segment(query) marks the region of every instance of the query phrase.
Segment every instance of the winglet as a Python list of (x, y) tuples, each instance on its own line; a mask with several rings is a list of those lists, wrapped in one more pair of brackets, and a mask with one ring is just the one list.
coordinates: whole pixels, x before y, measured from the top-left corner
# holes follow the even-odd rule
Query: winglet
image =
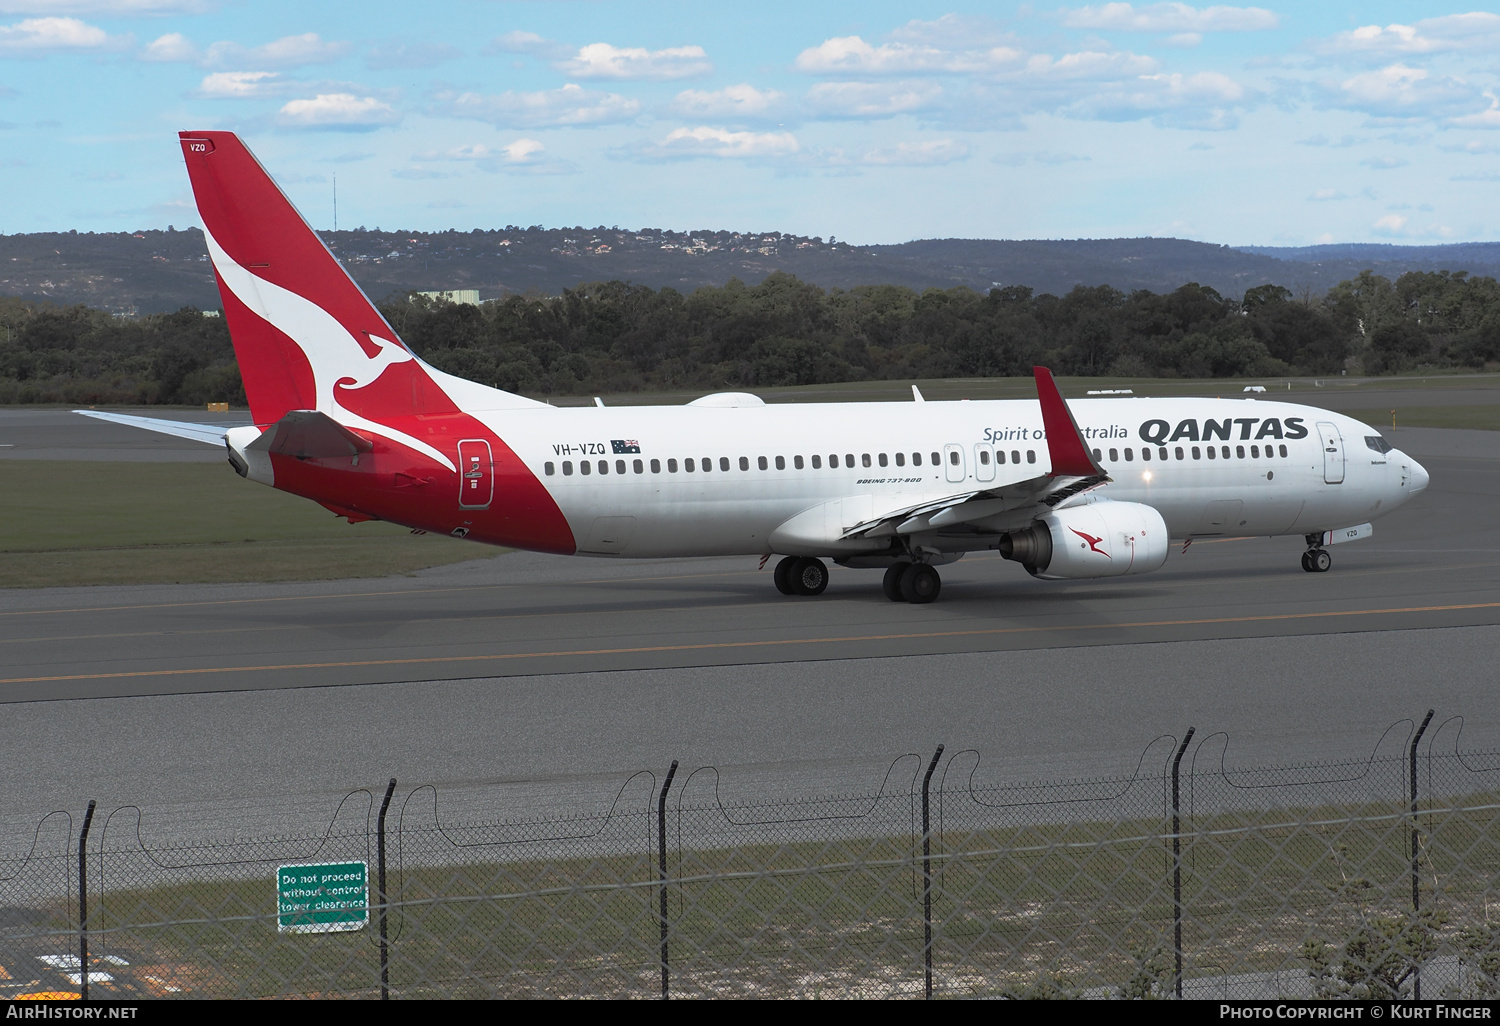
[(1036, 365), (1034, 371), (1051, 463), (1050, 477), (1083, 477), (1103, 475), (1104, 471), (1095, 461), (1065, 401), (1062, 397), (1049, 369)]

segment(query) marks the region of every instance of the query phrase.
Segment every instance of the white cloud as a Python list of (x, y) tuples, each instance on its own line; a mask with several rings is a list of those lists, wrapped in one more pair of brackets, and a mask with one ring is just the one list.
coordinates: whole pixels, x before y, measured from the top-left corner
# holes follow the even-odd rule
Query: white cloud
[[(1488, 109), (1472, 114), (1452, 118), (1449, 123), (1455, 127), (1493, 129), (1500, 128), (1500, 98), (1490, 91), (1484, 94), (1491, 104)], [(1480, 152), (1485, 145), (1477, 142), (1470, 142), (1465, 148), (1467, 152)]]
[(565, 45), (545, 38), (535, 33), (516, 30), (506, 33), (493, 40), (486, 49), (490, 52), (529, 54), (549, 59), (563, 59), (572, 53), (571, 49)]
[(1404, 166), (1409, 162), (1405, 160), (1391, 157), (1381, 157), (1371, 156), (1358, 161), (1361, 165), (1373, 169), (1386, 170)]
[(1372, 227), (1372, 231), (1381, 235), (1402, 235), (1410, 219), (1404, 215), (1388, 214), (1378, 219)]
[(284, 84), (278, 73), (267, 71), (220, 72), (207, 75), (199, 85), (198, 95), (207, 98), (223, 98), (252, 99), (275, 95)]
[(352, 46), (348, 42), (326, 42), (316, 33), (310, 32), (297, 35), (284, 37), (259, 47), (247, 48), (235, 42), (216, 42), (209, 47), (204, 59), (208, 64), (220, 66), (231, 65), (258, 67), (293, 67), (334, 61), (348, 53)]
[(879, 166), (916, 166), (946, 164), (965, 159), (971, 151), (966, 144), (948, 138), (916, 142), (904, 142), (893, 146), (873, 149), (864, 154), (860, 160), (863, 164)]
[(539, 141), (528, 138), (519, 138), (498, 149), (482, 144), (473, 144), (455, 147), (441, 153), (429, 152), (417, 155), (413, 160), (424, 161), (440, 160), (457, 161), (499, 161), (512, 164), (534, 164), (542, 162), (545, 146)]
[(736, 131), (704, 126), (700, 127), (675, 129), (650, 151), (649, 155), (663, 157), (766, 158), (791, 156), (799, 152), (799, 144), (791, 133)]
[(65, 14), (91, 14), (117, 17), (137, 15), (158, 15), (178, 13), (197, 13), (207, 10), (210, 5), (206, 0), (0, 0), (0, 14), (26, 13)]
[(365, 64), (372, 69), (421, 69), (430, 68), (462, 55), (462, 51), (448, 44), (438, 43), (405, 43), (393, 41), (376, 46), (366, 55)]
[(1457, 79), (1445, 76), (1434, 76), (1426, 70), (1397, 63), (1377, 70), (1354, 75), (1340, 83), (1331, 101), (1333, 105), (1346, 107), (1381, 117), (1408, 118), (1418, 117), (1459, 116), (1472, 111), (1484, 100), (1479, 90)]
[(688, 46), (649, 51), (643, 48), (619, 48), (606, 43), (594, 43), (582, 47), (573, 58), (559, 62), (558, 67), (571, 76), (587, 79), (648, 80), (668, 80), (701, 76), (712, 71), (713, 67), (701, 46)]
[(1169, 36), (1163, 41), (1168, 45), (1177, 47), (1188, 48), (1199, 46), (1202, 42), (1203, 37), (1201, 33), (1191, 32), (1193, 33), (1180, 33)]
[(897, 82), (891, 83), (839, 82), (835, 83), (821, 83), (812, 87), (807, 94), (807, 103), (819, 116), (842, 118), (882, 118), (918, 111), (932, 107), (942, 95), (942, 87), (932, 82)]
[(370, 130), (400, 122), (401, 116), (388, 104), (373, 97), (359, 97), (349, 93), (319, 94), (311, 99), (300, 99), (289, 101), (279, 110), (277, 122), (284, 127), (309, 129)]
[(866, 75), (973, 72), (1002, 69), (1019, 61), (1023, 56), (1021, 51), (1005, 45), (981, 49), (953, 50), (925, 43), (885, 43), (876, 48), (858, 36), (829, 38), (818, 46), (803, 50), (793, 62), (798, 71), (820, 75)]
[(1368, 25), (1340, 34), (1319, 48), (1326, 52), (1368, 54), (1379, 56), (1414, 55), (1461, 50), (1492, 50), (1500, 45), (1500, 15), (1488, 12), (1471, 12), (1420, 20), (1413, 25), (1391, 24), (1386, 26)]
[(986, 17), (949, 13), (931, 21), (914, 20), (890, 33), (890, 38), (903, 41), (931, 44), (951, 48), (969, 48), (982, 47), (1005, 41), (1009, 36), (1000, 31), (993, 20)]
[(14, 25), (0, 27), (0, 56), (39, 56), (46, 53), (75, 52), (101, 50), (124, 45), (125, 40), (110, 36), (102, 29), (71, 17), (44, 17), (24, 20)]
[(1233, 109), (1247, 99), (1247, 90), (1227, 76), (1214, 72), (1200, 72), (1191, 76), (1178, 73), (1145, 75), (1113, 84), (1075, 102), (1071, 112), (1099, 119), (1122, 121), (1152, 116), (1161, 126), (1205, 130), (1226, 130), (1237, 126), (1238, 119)]
[(169, 33), (158, 38), (149, 44), (139, 55), (140, 59), (152, 62), (169, 62), (196, 63), (203, 58), (196, 46), (181, 33)]
[(1048, 54), (1035, 54), (1027, 60), (1024, 71), (1027, 78), (1072, 79), (1106, 79), (1127, 76), (1144, 76), (1155, 70), (1157, 62), (1152, 58), (1127, 52), (1110, 52), (1085, 51), (1067, 54), (1055, 60)]
[(556, 90), (529, 92), (508, 92), (496, 95), (473, 93), (440, 93), (435, 98), (433, 113), (445, 116), (471, 118), (500, 126), (521, 128), (570, 127), (627, 122), (634, 119), (640, 112), (641, 102), (615, 93), (604, 93), (585, 90), (577, 84), (569, 83)]
[(1200, 9), (1178, 2), (1146, 5), (1136, 8), (1130, 3), (1115, 2), (1064, 11), (1064, 25), (1074, 28), (1152, 32), (1202, 32), (1247, 31), (1273, 29), (1280, 23), (1277, 15), (1267, 9), (1251, 7), (1214, 6)]
[(670, 107), (673, 112), (688, 118), (722, 118), (752, 120), (765, 117), (784, 103), (785, 95), (775, 90), (759, 90), (748, 84), (738, 84), (716, 91), (686, 90), (678, 94)]
[(1330, 188), (1317, 189), (1313, 194), (1307, 198), (1311, 201), (1340, 201), (1348, 198), (1346, 194), (1339, 190)]

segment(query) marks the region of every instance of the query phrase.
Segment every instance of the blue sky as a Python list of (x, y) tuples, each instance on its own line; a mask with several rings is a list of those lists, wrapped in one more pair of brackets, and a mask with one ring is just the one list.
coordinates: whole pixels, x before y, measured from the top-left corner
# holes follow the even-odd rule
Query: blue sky
[(1467, 5), (1323, 2), (1315, 5), (1049, 4), (884, 2), (754, 3), (456, 0), (418, 4), (327, 0), (0, 0), (0, 233), (185, 227), (197, 222), (174, 133), (203, 127), (239, 131), (316, 228), (331, 227), (336, 174), (340, 227), (439, 229), (531, 224), (785, 231), (865, 244), (935, 237), (1046, 238), (1170, 236), (1237, 245), (1305, 245), (1323, 242), (1450, 242), (1500, 238), (1500, 13)]

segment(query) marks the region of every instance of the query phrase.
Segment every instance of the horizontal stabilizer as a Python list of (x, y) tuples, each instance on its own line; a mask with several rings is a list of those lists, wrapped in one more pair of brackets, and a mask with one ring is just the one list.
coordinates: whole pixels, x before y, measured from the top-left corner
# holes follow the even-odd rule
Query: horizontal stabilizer
[(231, 425), (210, 425), (89, 410), (75, 410), (71, 412), (85, 416), (214, 445), (224, 445), (225, 434)]
[(288, 413), (247, 446), (247, 450), (277, 453), (292, 456), (298, 459), (348, 457), (371, 451), (374, 443), (338, 423), (322, 412), (300, 410)]

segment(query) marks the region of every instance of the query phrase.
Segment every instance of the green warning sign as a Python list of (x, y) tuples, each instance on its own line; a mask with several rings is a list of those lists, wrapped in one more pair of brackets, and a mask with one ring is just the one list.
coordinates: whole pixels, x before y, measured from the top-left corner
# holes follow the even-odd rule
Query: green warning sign
[(284, 933), (317, 933), (351, 931), (364, 928), (369, 922), (368, 865), (364, 862), (293, 864), (279, 866), (277, 873), (278, 931)]

